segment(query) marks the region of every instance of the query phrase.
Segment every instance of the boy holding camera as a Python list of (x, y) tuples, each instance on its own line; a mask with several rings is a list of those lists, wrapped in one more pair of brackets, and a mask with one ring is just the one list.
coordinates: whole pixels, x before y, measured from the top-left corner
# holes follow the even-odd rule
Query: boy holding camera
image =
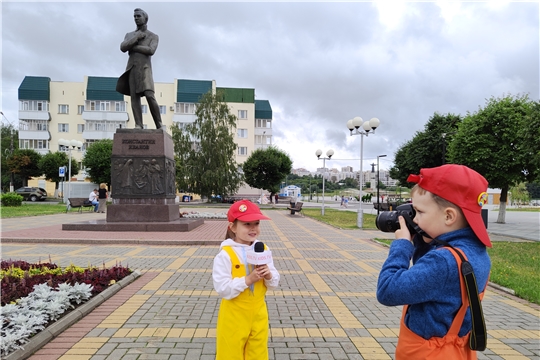
[[(395, 360), (408, 359), (476, 359), (476, 333), (473, 325), (484, 325), (479, 300), (475, 309), (475, 320), (472, 319), (464, 276), (462, 272), (462, 264), (470, 263), (481, 299), (489, 278), (491, 263), (486, 249), (491, 243), (480, 211), (487, 198), (487, 182), (484, 177), (466, 166), (450, 164), (433, 168), (421, 169), (420, 175), (410, 175), (407, 181), (416, 183), (411, 192), (413, 209), (411, 219), (407, 215), (399, 216), (400, 228), (395, 231), (395, 237), (379, 276), (377, 287), (377, 299), (381, 304), (389, 306), (404, 305)], [(480, 340), (479, 351), (485, 347), (485, 337)], [(475, 290), (471, 299), (478, 298)]]

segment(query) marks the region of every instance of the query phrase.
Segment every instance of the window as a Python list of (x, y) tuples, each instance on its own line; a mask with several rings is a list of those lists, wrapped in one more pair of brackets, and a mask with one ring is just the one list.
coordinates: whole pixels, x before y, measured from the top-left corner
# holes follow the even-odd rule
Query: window
[(237, 129), (237, 136), (240, 138), (246, 138), (248, 137), (247, 130), (248, 129)]
[(20, 148), (27, 149), (33, 149), (37, 150), (48, 149), (48, 144), (50, 143), (46, 140), (33, 140), (23, 139), (25, 140), (20, 140), (19, 144)]
[(271, 136), (263, 135), (257, 135), (255, 138), (255, 142), (256, 144), (271, 145)]
[(247, 119), (247, 110), (239, 110), (238, 113), (238, 118), (241, 119)]
[(148, 106), (146, 105), (141, 105), (142, 112), (143, 114), (147, 114), (148, 110)]
[(176, 103), (176, 113), (185, 114), (195, 114), (196, 109), (196, 105), (193, 103)]
[(83, 113), (84, 109), (84, 105), (78, 105), (78, 112), (77, 112), (79, 115)]
[(30, 100), (19, 101), (20, 106), (20, 110), (25, 111), (48, 111), (48, 102), (46, 101)]
[(69, 112), (69, 105), (67, 105), (59, 104), (58, 107), (58, 113), (61, 114), (68, 114)]
[[(98, 101), (90, 100), (86, 102), (86, 108), (84, 109), (91, 111), (111, 111), (111, 102), (109, 101)], [(123, 106), (125, 110), (125, 102), (114, 102), (115, 104), (115, 109), (122, 109), (122, 105)], [(123, 111), (121, 110), (115, 110), (118, 111)], [(117, 106), (117, 103), (121, 103), (119, 104)]]
[(166, 114), (166, 106), (161, 105), (159, 106), (160, 114)]
[(271, 128), (271, 120), (263, 119), (256, 119), (256, 127), (259, 128)]
[(69, 124), (61, 123), (59, 123), (58, 126), (58, 132), (69, 132)]
[(115, 102), (115, 111), (118, 112), (125, 112), (126, 110), (126, 102), (122, 101), (119, 101)]
[(40, 122), (36, 123), (36, 130), (41, 131), (47, 131), (47, 124), (45, 123), (38, 123)]
[(77, 124), (77, 133), (83, 133), (85, 128), (85, 124)]
[(247, 147), (238, 147), (238, 155), (242, 156), (246, 156), (247, 154)]

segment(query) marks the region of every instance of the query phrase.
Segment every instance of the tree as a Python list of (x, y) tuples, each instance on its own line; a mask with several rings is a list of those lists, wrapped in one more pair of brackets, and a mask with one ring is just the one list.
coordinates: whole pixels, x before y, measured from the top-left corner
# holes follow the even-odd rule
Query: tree
[[(526, 161), (525, 148), (522, 144), (523, 140), (520, 136), (520, 128), (527, 125), (531, 120), (531, 102), (527, 96), (506, 96), (502, 98), (491, 98), (487, 100), (484, 108), (480, 108), (477, 112), (468, 114), (462, 122), (449, 148), (450, 159), (455, 163), (465, 165), (475, 170), (484, 176), (488, 182), (491, 188), (501, 188), (500, 206), (497, 223), (505, 223), (505, 217), (507, 198), (509, 188), (525, 181), (528, 176), (535, 171), (529, 170), (530, 162)], [(538, 138), (534, 141), (538, 144)]]
[(533, 183), (527, 183), (526, 186), (527, 191), (529, 194), (531, 199), (540, 199), (540, 182), (537, 182)]
[(85, 155), (82, 161), (83, 166), (86, 167), (86, 171), (92, 182), (99, 184), (104, 183), (108, 185), (111, 183), (111, 162), (113, 141), (109, 139), (104, 139), (95, 142), (88, 147)]
[(540, 181), (540, 101), (532, 101), (531, 111), (529, 115), (525, 117), (523, 124), (518, 128), (518, 137), (521, 141), (517, 144), (523, 157), (523, 161), (526, 165), (527, 172), (526, 176), (528, 180), (532, 182), (536, 181)]
[(23, 186), (27, 186), (28, 180), (32, 177), (38, 177), (43, 174), (39, 167), (39, 162), (42, 156), (33, 149), (18, 149), (13, 151), (13, 155), (6, 160), (7, 166), (9, 171), (11, 171), (20, 176), (23, 182)]
[(512, 204), (516, 204), (516, 202), (519, 208), (522, 204), (528, 204), (530, 200), (529, 194), (526, 188), (525, 183), (521, 183), (510, 188), (509, 191), (511, 195), (511, 200)]
[[(265, 149), (258, 149), (252, 152), (246, 161), (242, 165), (245, 181), (249, 186), (266, 190), (270, 192), (271, 197), (278, 191), (283, 178), (287, 176), (292, 169), (292, 161), (288, 155), (284, 152), (275, 147), (271, 146)], [(301, 179), (295, 175), (290, 180)]]
[[(64, 152), (56, 152), (54, 153), (48, 153), (42, 157), (39, 163), (39, 167), (47, 180), (51, 181), (55, 183), (55, 193), (58, 189), (59, 183), (63, 179), (68, 180), (68, 171), (66, 171), (66, 177), (62, 178), (59, 175), (59, 168), (65, 165), (67, 170), (69, 167), (69, 159), (68, 155)], [(71, 166), (71, 175), (79, 173), (79, 167), (77, 162), (72, 159)]]
[[(3, 122), (0, 129), (1, 131), (0, 139), (1, 143), (0, 146), (1, 150), (0, 159), (1, 184), (1, 188), (5, 190), (9, 189), (12, 173), (9, 169), (7, 164), (7, 160), (13, 155), (14, 151), (18, 149), (18, 132), (12, 124), (5, 125)], [(13, 174), (13, 182), (14, 189), (21, 187), (23, 183), (21, 177), (17, 175)]]
[(404, 186), (412, 186), (412, 184), (408, 184), (406, 180), (410, 174), (418, 174), (421, 168), (428, 168), (440, 166), (446, 162), (447, 154), (447, 143), (451, 141), (453, 135), (457, 130), (458, 126), (462, 121), (461, 116), (452, 114), (442, 115), (436, 112), (426, 124), (423, 131), (418, 131), (413, 138), (400, 147), (395, 154), (394, 166), (390, 170), (390, 177), (397, 180)]
[(238, 165), (235, 160), (237, 146), (234, 140), (237, 119), (235, 115), (231, 114), (222, 93), (213, 94), (209, 92), (201, 97), (196, 110), (196, 120), (182, 128), (177, 125), (172, 126), (172, 134), (175, 150), (177, 187), (181, 189), (187, 189), (210, 199), (212, 195), (220, 195), (225, 196), (237, 192), (242, 181), (242, 177), (238, 170)]

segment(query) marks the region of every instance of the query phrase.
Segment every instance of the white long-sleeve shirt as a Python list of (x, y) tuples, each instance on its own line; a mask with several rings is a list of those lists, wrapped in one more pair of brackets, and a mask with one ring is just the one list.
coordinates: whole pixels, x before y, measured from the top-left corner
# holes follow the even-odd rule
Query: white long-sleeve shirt
[[(214, 259), (213, 268), (213, 280), (214, 288), (220, 296), (228, 300), (235, 298), (246, 289), (249, 288), (245, 281), (245, 277), (236, 278), (232, 278), (231, 269), (232, 271), (232, 262), (229, 255), (223, 248), (225, 246), (231, 246), (240, 261), (247, 267), (245, 260), (244, 251), (246, 252), (253, 249), (253, 247), (257, 240), (251, 245), (246, 245), (238, 243), (231, 239), (226, 239), (220, 246), (220, 251)], [(272, 261), (268, 266), (272, 275), (272, 280), (263, 279), (268, 290), (276, 288), (279, 284), (280, 277), (279, 273), (275, 267)]]

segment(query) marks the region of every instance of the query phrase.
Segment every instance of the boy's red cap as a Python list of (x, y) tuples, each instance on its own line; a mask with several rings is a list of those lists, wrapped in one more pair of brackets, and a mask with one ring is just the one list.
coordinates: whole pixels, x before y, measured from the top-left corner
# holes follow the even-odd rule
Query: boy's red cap
[(245, 222), (253, 221), (258, 220), (269, 220), (271, 219), (263, 215), (257, 205), (248, 200), (240, 200), (242, 201), (235, 202), (230, 208), (227, 215), (229, 222), (234, 222), (235, 220), (239, 220)]
[(439, 167), (420, 169), (420, 175), (410, 175), (406, 181), (416, 183), (424, 189), (458, 206), (462, 211), (470, 226), (476, 235), (485, 246), (492, 247), (487, 230), (482, 218), (481, 211), (482, 207), (487, 201), (487, 188), (488, 182), (484, 177), (475, 171), (463, 165), (448, 164)]

